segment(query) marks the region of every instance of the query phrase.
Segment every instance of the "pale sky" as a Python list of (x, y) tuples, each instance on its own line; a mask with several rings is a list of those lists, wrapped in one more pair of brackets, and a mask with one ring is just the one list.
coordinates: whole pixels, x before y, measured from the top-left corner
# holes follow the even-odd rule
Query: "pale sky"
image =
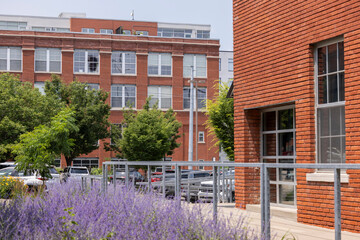
[(27, 15), (56, 17), (62, 12), (85, 12), (88, 18), (101, 18), (108, 19), (131, 20), (130, 14), (133, 9), (135, 12), (135, 20), (176, 23), (211, 24), (211, 38), (220, 39), (221, 46), (220, 50), (233, 50), (232, 17), (232, 0), (5, 0), (1, 5), (0, 14), (17, 15)]

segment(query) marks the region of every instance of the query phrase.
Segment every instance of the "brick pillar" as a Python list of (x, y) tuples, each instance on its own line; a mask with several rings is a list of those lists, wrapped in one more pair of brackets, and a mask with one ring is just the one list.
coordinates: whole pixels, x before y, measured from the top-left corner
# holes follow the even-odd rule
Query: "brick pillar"
[(23, 58), (22, 59), (22, 76), (21, 80), (23, 81), (32, 82), (30, 83), (34, 84), (34, 53), (35, 49), (32, 47), (26, 47), (28, 48), (23, 48), (22, 51)]
[(138, 53), (136, 54), (137, 58), (137, 68), (136, 89), (136, 97), (137, 109), (142, 109), (142, 108), (145, 103), (147, 96), (147, 88), (148, 84), (147, 71), (148, 53)]

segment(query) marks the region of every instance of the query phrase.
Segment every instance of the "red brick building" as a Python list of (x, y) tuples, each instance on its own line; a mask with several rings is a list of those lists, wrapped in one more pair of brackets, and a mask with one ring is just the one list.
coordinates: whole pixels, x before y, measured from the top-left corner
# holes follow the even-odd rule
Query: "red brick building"
[[(360, 104), (360, 80), (358, 72), (360, 68), (360, 27), (358, 23), (360, 19), (360, 1), (245, 1), (235, 0), (233, 4), (234, 30), (234, 66), (235, 138), (235, 162), (308, 163), (360, 163)], [(333, 172), (317, 170), (306, 170), (280, 169), (271, 171), (271, 199), (272, 205), (292, 208), (297, 210), (297, 218), (300, 222), (332, 228), (334, 219), (333, 192)], [(342, 229), (360, 232), (360, 175), (358, 171), (349, 170), (342, 173)], [(237, 207), (259, 203), (259, 171), (252, 169), (242, 169), (236, 172), (236, 193)]]
[[(0, 16), (0, 71), (18, 74), (21, 80), (31, 82), (37, 87), (41, 88), (46, 80), (50, 79), (52, 73), (59, 74), (63, 80), (68, 83), (76, 79), (82, 82), (87, 82), (91, 88), (101, 88), (109, 93), (108, 103), (112, 106), (110, 118), (111, 122), (120, 124), (122, 120), (122, 110), (130, 101), (137, 109), (141, 109), (147, 97), (151, 95), (154, 100), (159, 100), (160, 108), (165, 110), (172, 107), (177, 114), (177, 118), (183, 125), (180, 130), (181, 138), (181, 145), (170, 158), (175, 161), (188, 160), (189, 94), (190, 65), (195, 67), (195, 80), (204, 80), (198, 83), (198, 104), (199, 110), (198, 119), (198, 160), (206, 160), (218, 159), (218, 154), (215, 148), (211, 148), (212, 144), (204, 125), (206, 119), (203, 100), (213, 98), (216, 91), (213, 87), (219, 76), (219, 40), (210, 40), (210, 25), (173, 24), (150, 22), (110, 20), (100, 19), (88, 19), (82, 15), (75, 18), (62, 13), (58, 18), (49, 18), (22, 16)], [(104, 141), (110, 142), (110, 138), (99, 142), (99, 149), (86, 156), (82, 156), (74, 160), (74, 164), (92, 167), (100, 166), (104, 160), (115, 159), (115, 153), (103, 151)], [(60, 165), (66, 164), (63, 158)]]

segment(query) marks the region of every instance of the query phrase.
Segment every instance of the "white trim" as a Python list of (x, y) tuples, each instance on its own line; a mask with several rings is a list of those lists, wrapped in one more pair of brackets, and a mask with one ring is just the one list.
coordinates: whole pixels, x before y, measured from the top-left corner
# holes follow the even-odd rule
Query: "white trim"
[[(334, 182), (334, 173), (332, 172), (316, 172), (312, 173), (307, 173), (306, 176), (306, 181), (317, 182)], [(343, 183), (349, 183), (349, 175), (346, 173), (341, 173), (340, 176), (340, 182)]]

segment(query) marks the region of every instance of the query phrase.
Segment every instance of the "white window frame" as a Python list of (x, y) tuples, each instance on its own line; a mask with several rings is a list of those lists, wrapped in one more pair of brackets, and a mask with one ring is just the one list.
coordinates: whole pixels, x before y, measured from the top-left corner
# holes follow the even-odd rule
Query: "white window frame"
[[(197, 107), (195, 106), (199, 104), (198, 103), (196, 100), (197, 96), (198, 98), (196, 91), (196, 88), (192, 88), (194, 89), (193, 92), (194, 90), (193, 97), (194, 109)], [(197, 88), (198, 90), (203, 89), (205, 89), (206, 91), (206, 97), (205, 99), (201, 99), (202, 101), (207, 100), (207, 96), (208, 92), (207, 92), (207, 88), (203, 87), (199, 87)], [(190, 109), (190, 105), (189, 108), (185, 108), (184, 105), (185, 101), (184, 94), (183, 95), (183, 108), (184, 110), (188, 110)], [(202, 111), (207, 109), (207, 103), (205, 103), (205, 107), (203, 108), (198, 108), (198, 110)], [(185, 89), (189, 89), (190, 91), (190, 87), (183, 87), (183, 93)], [(190, 100), (190, 96), (189, 98), (185, 98)], [(199, 98), (198, 100), (200, 100)]]
[[(330, 109), (334, 107), (345, 107), (345, 101), (339, 101), (339, 79), (337, 79), (338, 97), (338, 101), (329, 103), (327, 100), (327, 103), (319, 103), (319, 77), (327, 76), (335, 74), (339, 76), (340, 72), (345, 74), (345, 70), (339, 70), (339, 62), (337, 57), (337, 71), (329, 73), (327, 68), (326, 74), (318, 74), (318, 49), (327, 46), (337, 43), (345, 42), (343, 36), (327, 40), (314, 46), (314, 70), (315, 88), (314, 86), (315, 94), (315, 117), (316, 125), (315, 123), (316, 139), (316, 159), (317, 163), (322, 164), (327, 164), (321, 162), (321, 150), (319, 146), (321, 137), (319, 131), (320, 131), (319, 127), (320, 125), (318, 117), (318, 110), (323, 109)], [(346, 164), (346, 152), (345, 150), (344, 162), (336, 163), (334, 164)], [(329, 170), (323, 169), (318, 169), (319, 172), (326, 172)], [(328, 69), (328, 59), (327, 57), (326, 62), (326, 66)], [(329, 93), (326, 95), (329, 101)], [(346, 133), (345, 136), (345, 147), (346, 145)], [(340, 140), (340, 148), (342, 148), (341, 142)], [(331, 138), (332, 134), (327, 137)], [(344, 75), (344, 83), (346, 77)], [(339, 119), (345, 121), (345, 117), (344, 119)], [(339, 53), (337, 48), (337, 54)], [(328, 83), (326, 87), (329, 87)], [(344, 96), (345, 94), (345, 88), (344, 90)], [(329, 57), (327, 53), (326, 56)], [(341, 134), (337, 136), (342, 136)], [(345, 130), (346, 132), (346, 125)]]
[(95, 29), (93, 28), (82, 28), (81, 31), (83, 33), (92, 33), (90, 34), (95, 33)]
[[(155, 98), (158, 102), (158, 108), (162, 109), (166, 109), (172, 108), (172, 102), (173, 104), (172, 97), (172, 87), (170, 86), (161, 86), (149, 85), (148, 88), (148, 97), (150, 96), (149, 93), (149, 89), (150, 87), (155, 88), (157, 88), (157, 96), (154, 96), (154, 100)], [(162, 89), (165, 88), (170, 88), (170, 107), (168, 108), (166, 106), (166, 108), (162, 106), (162, 98), (164, 98), (162, 93)], [(150, 105), (151, 107), (154, 105)], [(151, 96), (153, 96), (152, 94)]]
[[(5, 69), (3, 70), (0, 69), (0, 72), (22, 72), (23, 64), (23, 57), (22, 48), (20, 47), (14, 47), (0, 46), (0, 48), (5, 48), (7, 50), (6, 63), (6, 71)], [(11, 70), (10, 68), (10, 64), (12, 59), (10, 58), (11, 54), (10, 53), (10, 49), (16, 49), (20, 50), (20, 70)], [(19, 61), (19, 59), (14, 59), (17, 60)]]
[[(198, 134), (198, 143), (205, 143), (205, 132), (203, 131), (199, 131)], [(202, 139), (202, 140), (199, 139), (203, 138)]]
[(100, 29), (100, 33), (103, 34), (113, 34), (113, 30), (111, 29)]
[(87, 88), (91, 90), (100, 90), (100, 84), (96, 83), (87, 83), (88, 87)]
[[(35, 48), (34, 65), (34, 71), (37, 72), (42, 73), (40, 72), (53, 73), (61, 73), (62, 71), (62, 56), (61, 49), (59, 48)], [(55, 49), (59, 50), (60, 54), (60, 59), (61, 60), (55, 61), (60, 63), (60, 68), (58, 72), (54, 71), (55, 72), (50, 71), (50, 62), (53, 62), (51, 61), (50, 60), (50, 51), (51, 49)], [(37, 50), (41, 50), (39, 49), (46, 50), (46, 70), (44, 71), (36, 71), (36, 63), (38, 60), (36, 58), (36, 54)]]
[(228, 70), (229, 72), (233, 72), (234, 70), (234, 63), (233, 58), (228, 58)]
[[(190, 78), (191, 76), (191, 66), (193, 66), (194, 72), (194, 77), (197, 78), (207, 78), (207, 56), (204, 54), (184, 54), (184, 56), (183, 60), (185, 63), (185, 58), (188, 57), (192, 57), (192, 65), (188, 66), (187, 66), (183, 63), (183, 77), (186, 78)], [(203, 76), (198, 76), (198, 67), (196, 63), (197, 61), (196, 62), (197, 57), (201, 57), (199, 56), (205, 57), (205, 75)], [(186, 73), (187, 68), (190, 68), (190, 73), (188, 76)]]
[[(136, 52), (128, 51), (112, 51), (111, 60), (111, 74), (114, 75), (128, 75), (135, 76), (137, 73), (137, 61)], [(135, 62), (134, 73), (126, 73), (126, 54), (129, 54), (127, 53), (131, 53), (135, 55)], [(114, 53), (120, 53), (121, 55), (122, 60), (121, 65), (121, 69), (122, 73), (114, 73), (113, 70), (114, 70), (113, 65)]]
[[(172, 54), (170, 53), (158, 53), (152, 52), (148, 54), (148, 75), (151, 76), (156, 76), (171, 77), (172, 75), (172, 69), (173, 65)], [(161, 65), (162, 59), (161, 61), (163, 55), (170, 55), (170, 75), (165, 75), (161, 74), (161, 70), (162, 64)], [(149, 59), (151, 55), (157, 55), (158, 58), (157, 65), (150, 65), (153, 66), (157, 66), (158, 70), (158, 74), (150, 74), (149, 71), (149, 67), (150, 67), (149, 63)], [(168, 65), (163, 65), (166, 66)]]
[[(100, 73), (100, 55), (98, 50), (94, 50), (80, 49), (75, 49), (74, 51), (73, 64), (74, 74), (86, 74), (99, 75)], [(85, 67), (85, 71), (83, 72), (75, 72), (75, 52), (77, 52), (77, 51), (81, 52), (85, 52), (85, 61), (84, 63)], [(98, 56), (97, 72), (89, 72), (89, 67), (88, 56), (89, 52), (97, 52)]]
[[(117, 109), (130, 108), (126, 106), (125, 96), (126, 97), (124, 93), (125, 93), (125, 87), (134, 87), (135, 89), (135, 96), (129, 96), (135, 98), (135, 102), (133, 107), (132, 108), (132, 109), (136, 109), (137, 99), (136, 93), (137, 95), (136, 89), (136, 85), (118, 84), (112, 84), (111, 87), (111, 109)], [(113, 96), (112, 86), (122, 87), (122, 91), (121, 96)], [(113, 104), (113, 98), (121, 98), (121, 102), (122, 106), (119, 107), (119, 106), (114, 107)]]

